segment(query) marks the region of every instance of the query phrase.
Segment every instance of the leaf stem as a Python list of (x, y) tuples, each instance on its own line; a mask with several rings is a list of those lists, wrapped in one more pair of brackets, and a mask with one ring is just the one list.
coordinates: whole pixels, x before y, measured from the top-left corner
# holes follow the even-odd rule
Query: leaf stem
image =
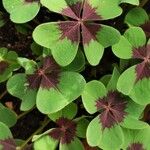
[(144, 0), (142, 1), (141, 2), (139, 6), (141, 7), (144, 7), (145, 5), (148, 1), (149, 0)]
[(23, 144), (21, 146), (16, 148), (16, 150), (23, 150), (31, 139), (32, 139), (34, 135), (39, 134), (41, 132), (42, 132), (43, 129), (49, 124), (50, 120), (50, 119), (46, 117), (43, 122), (41, 127), (36, 130)]
[(17, 120), (18, 120), (24, 116), (32, 111), (35, 107), (33, 107), (33, 108), (20, 114), (17, 116)]
[(1, 99), (7, 94), (7, 90), (6, 90), (0, 95), (0, 99)]

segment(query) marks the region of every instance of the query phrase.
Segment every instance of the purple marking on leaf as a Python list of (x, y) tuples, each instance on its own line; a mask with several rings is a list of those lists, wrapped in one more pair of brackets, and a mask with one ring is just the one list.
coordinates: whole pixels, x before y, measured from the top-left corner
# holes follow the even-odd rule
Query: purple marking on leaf
[(82, 30), (83, 44), (89, 44), (89, 43), (92, 39), (95, 40), (96, 40), (96, 35), (99, 30), (100, 32), (101, 25), (94, 23), (86, 23), (82, 24)]
[(146, 150), (143, 148), (143, 144), (138, 143), (134, 143), (130, 145), (127, 149), (128, 150)]
[(36, 70), (34, 74), (28, 75), (27, 74), (27, 78), (28, 88), (33, 89), (38, 89), (40, 87), (44, 89), (46, 89), (55, 88), (59, 82), (60, 72), (60, 67), (56, 64), (55, 60), (51, 57), (48, 56), (43, 59), (43, 61), (42, 66)]
[(143, 79), (144, 78), (150, 78), (150, 45), (148, 45), (146, 46), (140, 47), (133, 50), (133, 58), (139, 59), (143, 61), (142, 62), (136, 66), (136, 82)]
[(4, 140), (0, 140), (0, 145), (4, 146), (3, 147), (3, 150), (16, 150), (16, 145), (14, 139), (10, 138)]
[(68, 5), (68, 8), (66, 8), (62, 10), (62, 14), (74, 19), (79, 20), (77, 19), (81, 17), (81, 13), (83, 4), (82, 2), (77, 2), (77, 3), (72, 5)]
[(64, 39), (66, 37), (72, 41), (72, 42), (76, 42), (79, 43), (80, 41), (80, 26), (77, 21), (64, 21), (66, 22), (61, 22), (59, 23), (59, 27), (62, 32), (61, 40), (62, 39)]
[(49, 134), (53, 139), (58, 140), (63, 144), (67, 144), (71, 143), (74, 139), (76, 135), (76, 130), (77, 124), (73, 121), (69, 119), (61, 117), (61, 119), (60, 117), (57, 121), (56, 119), (56, 123), (58, 126), (58, 128), (53, 129)]
[(101, 20), (102, 19), (100, 15), (97, 14), (96, 9), (97, 8), (92, 8), (90, 5), (90, 3), (89, 5), (86, 1), (84, 4), (83, 10), (82, 19), (88, 21), (86, 20), (92, 21), (92, 20), (96, 21), (97, 20)]
[(141, 27), (144, 31), (147, 37), (150, 37), (150, 21), (146, 22), (145, 24), (141, 25)]
[(102, 98), (98, 100), (97, 99), (96, 106), (98, 111), (102, 111), (102, 113), (100, 115), (100, 121), (102, 125), (103, 129), (108, 128), (110, 128), (114, 126), (114, 125), (119, 123), (122, 122), (127, 114), (125, 111), (125, 110), (127, 106), (127, 101), (124, 100), (124, 99), (119, 92), (115, 91), (111, 92), (109, 92), (106, 97)]
[(4, 61), (0, 61), (0, 74), (3, 74), (5, 71), (9, 66), (8, 62)]
[(101, 16), (96, 13), (96, 8), (92, 8), (92, 7), (88, 2), (87, 0), (85, 3), (79, 2), (81, 3), (77, 2), (77, 3), (70, 6), (70, 5), (62, 11), (62, 14), (68, 16), (73, 19), (75, 20), (71, 21), (63, 21), (59, 23), (58, 24), (60, 29), (62, 33), (61, 33), (62, 35), (60, 39), (62, 40), (67, 37), (72, 42), (76, 42), (78, 45), (80, 41), (80, 34), (82, 33), (83, 44), (89, 44), (89, 43), (92, 39), (95, 40), (96, 40), (96, 35), (98, 31), (99, 31), (101, 26), (98, 24), (93, 22), (92, 24), (91, 21), (101, 20)]

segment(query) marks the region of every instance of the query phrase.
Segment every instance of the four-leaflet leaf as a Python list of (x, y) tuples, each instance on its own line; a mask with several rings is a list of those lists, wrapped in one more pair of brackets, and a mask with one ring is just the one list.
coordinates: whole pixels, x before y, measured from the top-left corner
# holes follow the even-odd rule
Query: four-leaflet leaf
[(28, 69), (28, 73), (20, 73), (16, 74), (9, 79), (7, 83), (7, 88), (9, 93), (21, 99), (22, 100), (21, 107), (22, 110), (27, 110), (31, 109), (36, 103), (37, 108), (43, 113), (48, 114), (56, 112), (60, 110), (80, 96), (84, 88), (85, 82), (84, 78), (78, 73), (69, 71), (63, 71), (56, 63), (52, 57), (48, 56), (44, 58), (43, 57), (41, 64), (32, 64)]
[(84, 48), (85, 54), (88, 60), (91, 65), (97, 65), (102, 57), (105, 47), (111, 46), (119, 41), (120, 35), (118, 31), (112, 27), (100, 24), (96, 21), (111, 19), (116, 17), (120, 15), (122, 11), (119, 5), (117, 0), (113, 1), (103, 0), (105, 1), (89, 0), (74, 0), (70, 1), (66, 0), (60, 0), (58, 5), (58, 2), (54, 0), (41, 0), (41, 3), (50, 10), (61, 14), (68, 17), (68, 20), (64, 21), (53, 22), (41, 24), (34, 29), (33, 36), (34, 40), (39, 44), (52, 50), (52, 54), (54, 58), (60, 65), (65, 66), (71, 63), (74, 59), (77, 53), (80, 42), (82, 43)]
[[(123, 73), (120, 77), (118, 83), (117, 87), (119, 91), (126, 95), (128, 95), (136, 102), (142, 105), (145, 105), (150, 103), (150, 55), (150, 40), (147, 41), (146, 36), (142, 29), (138, 27), (132, 27), (127, 30), (121, 38), (119, 42), (115, 45), (113, 46), (113, 50), (114, 54), (120, 58), (125, 59), (131, 59), (131, 58), (138, 61), (139, 62), (135, 65), (129, 68), (125, 71)], [(128, 80), (128, 81), (126, 80), (127, 78)]]

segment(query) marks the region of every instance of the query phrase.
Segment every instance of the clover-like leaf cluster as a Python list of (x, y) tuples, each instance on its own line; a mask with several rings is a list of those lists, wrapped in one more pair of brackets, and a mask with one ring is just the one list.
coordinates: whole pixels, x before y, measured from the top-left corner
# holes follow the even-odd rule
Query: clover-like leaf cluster
[[(2, 0), (3, 6), (9, 15), (10, 20), (4, 18), (6, 12), (0, 12), (0, 27), (5, 27), (10, 21), (16, 29), (17, 35), (22, 34), (27, 37), (31, 41), (27, 49), (30, 55), (23, 56), (17, 49), (9, 48), (12, 44), (0, 48), (0, 81), (3, 93), (0, 96), (0, 149), (5, 150), (25, 149), (44, 150), (101, 150), (150, 150), (150, 128), (149, 123), (146, 117), (149, 111), (150, 97), (150, 20), (149, 15), (143, 7), (147, 1), (131, 0)], [(12, 136), (11, 130), (20, 118), (36, 109), (45, 117), (44, 121), (35, 122), (35, 124), (40, 124), (40, 128), (36, 131), (25, 141)], [(16, 109), (12, 100), (12, 107), (6, 103), (8, 101), (7, 96), (21, 106)], [(30, 146), (28, 142), (32, 142)]]

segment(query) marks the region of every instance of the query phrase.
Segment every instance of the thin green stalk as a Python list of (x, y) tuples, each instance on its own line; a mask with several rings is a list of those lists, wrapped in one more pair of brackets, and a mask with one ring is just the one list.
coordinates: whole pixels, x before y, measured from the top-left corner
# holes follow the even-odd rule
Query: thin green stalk
[(0, 99), (1, 99), (7, 94), (7, 90), (6, 90), (0, 95)]
[(24, 112), (17, 116), (17, 120), (18, 120), (24, 116), (32, 111), (35, 107), (33, 107), (33, 108), (29, 110)]
[(44, 128), (49, 124), (50, 120), (50, 119), (46, 117), (42, 124), (42, 126), (35, 131), (23, 144), (19, 147), (18, 146), (16, 150), (23, 150), (26, 146), (28, 143), (29, 142), (30, 142), (34, 135), (41, 133)]

